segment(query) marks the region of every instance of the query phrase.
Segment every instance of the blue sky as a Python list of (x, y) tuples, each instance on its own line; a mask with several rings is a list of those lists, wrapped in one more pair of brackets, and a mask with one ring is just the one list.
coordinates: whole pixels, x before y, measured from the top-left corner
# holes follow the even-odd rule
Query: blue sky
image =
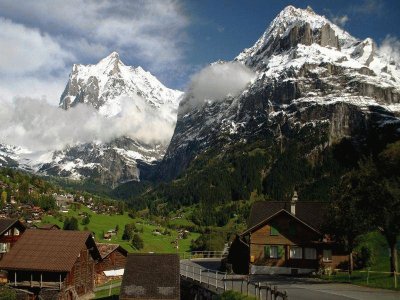
[(66, 84), (73, 63), (95, 63), (113, 51), (118, 51), (125, 64), (143, 67), (151, 72), (169, 87), (183, 89), (193, 74), (211, 62), (218, 60), (231, 60), (245, 48), (251, 46), (265, 30), (274, 17), (287, 5), (305, 8), (310, 5), (316, 13), (324, 15), (338, 24), (354, 36), (361, 39), (372, 37), (379, 46), (386, 38), (400, 52), (400, 0), (381, 1), (377, 0), (331, 1), (326, 0), (310, 1), (246, 0), (181, 0), (138, 1), (118, 0), (113, 1), (53, 0), (0, 0), (0, 48), (2, 52), (0, 56), (0, 101), (8, 101), (17, 95), (47, 98), (47, 102), (57, 105), (59, 97)]

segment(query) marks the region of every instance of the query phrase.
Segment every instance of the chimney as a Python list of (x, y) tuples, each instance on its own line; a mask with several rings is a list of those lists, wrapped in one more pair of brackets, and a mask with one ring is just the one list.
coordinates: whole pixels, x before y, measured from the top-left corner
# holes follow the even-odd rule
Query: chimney
[(296, 204), (298, 200), (298, 195), (296, 190), (295, 190), (292, 197), (290, 204), (291, 204), (290, 213), (294, 215), (296, 214)]

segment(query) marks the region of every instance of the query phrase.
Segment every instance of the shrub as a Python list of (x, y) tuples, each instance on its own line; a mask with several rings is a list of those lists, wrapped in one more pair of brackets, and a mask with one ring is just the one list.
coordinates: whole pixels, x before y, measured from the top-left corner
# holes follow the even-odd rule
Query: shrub
[(134, 234), (132, 240), (132, 246), (138, 250), (142, 249), (144, 247), (144, 243), (142, 239), (138, 234)]

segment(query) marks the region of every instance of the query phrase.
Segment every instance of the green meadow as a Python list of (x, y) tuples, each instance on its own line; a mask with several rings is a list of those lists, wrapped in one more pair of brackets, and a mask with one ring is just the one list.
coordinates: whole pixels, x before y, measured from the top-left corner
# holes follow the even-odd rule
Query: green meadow
[[(115, 243), (119, 244), (129, 252), (153, 252), (164, 253), (185, 252), (189, 251), (191, 240), (195, 240), (200, 234), (191, 232), (186, 239), (180, 239), (178, 244), (180, 249), (176, 249), (173, 243), (176, 239), (178, 235), (178, 231), (176, 230), (163, 227), (154, 223), (149, 220), (141, 218), (131, 218), (126, 212), (122, 215), (116, 214), (114, 215), (100, 214), (95, 213), (82, 204), (77, 210), (70, 209), (68, 213), (61, 213), (61, 216), (56, 217), (49, 215), (43, 216), (42, 223), (49, 223), (56, 224), (62, 228), (63, 226), (63, 219), (67, 217), (77, 217), (79, 224), (79, 229), (84, 231), (85, 227), (94, 234), (97, 242), (111, 243)], [(121, 240), (125, 225), (133, 222), (139, 231), (138, 233), (144, 242), (144, 248), (139, 251), (133, 248), (130, 241)], [(103, 234), (110, 230), (114, 230), (118, 224), (119, 229), (118, 234), (109, 240), (103, 240)], [(81, 225), (83, 217), (78, 215), (81, 213), (87, 213), (90, 217), (90, 223), (86, 225)], [(172, 235), (156, 235), (153, 233), (156, 229), (162, 233), (166, 228)], [(183, 221), (180, 219), (173, 223), (177, 225), (190, 223), (188, 221)]]

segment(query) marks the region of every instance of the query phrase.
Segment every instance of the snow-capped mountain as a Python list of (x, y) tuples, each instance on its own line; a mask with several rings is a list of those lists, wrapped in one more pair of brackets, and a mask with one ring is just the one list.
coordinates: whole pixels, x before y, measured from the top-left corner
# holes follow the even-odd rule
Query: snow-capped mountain
[[(313, 159), (319, 156), (324, 150), (344, 139), (349, 139), (359, 147), (369, 147), (371, 143), (377, 143), (400, 139), (400, 62), (384, 55), (372, 39), (358, 40), (323, 16), (317, 15), (311, 8), (303, 9), (288, 6), (273, 20), (267, 29), (253, 46), (240, 53), (235, 60), (249, 67), (256, 73), (256, 77), (238, 97), (226, 97), (225, 101), (206, 101), (204, 105), (195, 107), (190, 111), (179, 110), (176, 128), (165, 157), (159, 167), (158, 172), (164, 178), (174, 178), (189, 166), (190, 162), (200, 154), (216, 147), (221, 150), (233, 145), (250, 143), (259, 140), (265, 140), (284, 149), (296, 141), (302, 144), (304, 150), (303, 157)], [(181, 103), (188, 101), (186, 97)]]
[[(121, 99), (125, 97), (131, 98), (138, 96), (144, 98), (147, 103), (156, 109), (165, 106), (170, 106), (172, 111), (178, 107), (180, 97), (182, 92), (165, 87), (158, 79), (148, 72), (144, 71), (141, 67), (126, 66), (121, 60), (117, 52), (112, 52), (110, 55), (103, 59), (97, 65), (84, 65), (74, 64), (69, 79), (68, 83), (60, 99), (60, 107), (67, 109), (80, 103), (84, 103), (89, 104), (98, 109), (101, 114), (110, 117), (117, 115), (121, 112)], [(175, 114), (172, 114), (171, 118), (176, 118)]]
[[(146, 131), (146, 124), (138, 124), (143, 122), (152, 123), (154, 118), (156, 124), (166, 124), (173, 128), (176, 122), (177, 110), (182, 92), (165, 87), (156, 77), (139, 67), (126, 66), (119, 57), (118, 53), (114, 52), (94, 65), (74, 65), (65, 89), (61, 96), (59, 105), (60, 109), (71, 110), (80, 103), (95, 107), (104, 118), (121, 122), (121, 115), (128, 115), (122, 121), (131, 123), (129, 128), (139, 128)], [(168, 145), (170, 136), (166, 137), (161, 136), (157, 141), (145, 138), (146, 132), (137, 137), (118, 135), (110, 142), (95, 141), (66, 147), (65, 149), (43, 153), (33, 153), (28, 149), (22, 149), (5, 145), (0, 148), (0, 165), (17, 167), (44, 174), (79, 179), (89, 178), (115, 186), (123, 182), (140, 179), (140, 166), (146, 167), (162, 159)], [(135, 110), (134, 116), (141, 116), (135, 119), (123, 109)], [(73, 128), (65, 128), (65, 130), (79, 130), (79, 123)], [(155, 134), (149, 131), (148, 136)]]

